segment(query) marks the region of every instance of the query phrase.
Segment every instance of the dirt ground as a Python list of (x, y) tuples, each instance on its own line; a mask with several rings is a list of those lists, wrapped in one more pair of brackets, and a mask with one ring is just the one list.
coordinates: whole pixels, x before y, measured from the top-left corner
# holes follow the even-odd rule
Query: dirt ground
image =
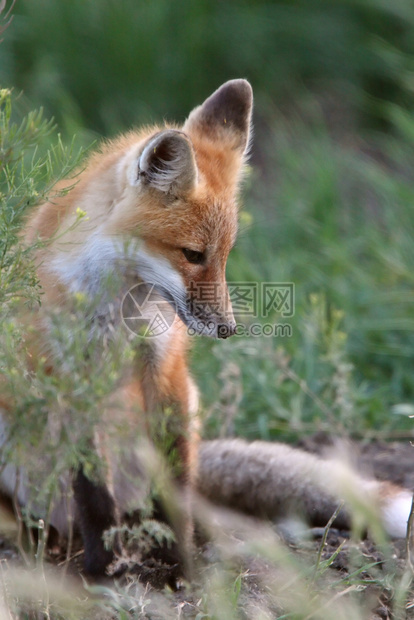
[[(349, 444), (349, 452), (353, 456), (355, 468), (368, 476), (372, 475), (381, 480), (387, 480), (414, 491), (414, 443), (408, 440), (389, 442), (382, 441), (360, 442), (353, 442)], [(322, 455), (328, 454), (335, 445), (337, 440), (323, 433), (317, 433), (301, 441), (298, 446), (310, 452)]]
[[(389, 480), (414, 491), (414, 447), (408, 440), (403, 442), (363, 442), (353, 443), (350, 449), (358, 470), (382, 480)], [(276, 597), (269, 596), (269, 589), (266, 585), (274, 579), (277, 584), (277, 568), (261, 557), (243, 557), (237, 569), (241, 576), (238, 597), (239, 618), (249, 620), (258, 617), (271, 619), (283, 616), (284, 611), (282, 602)], [(375, 576), (387, 574), (391, 562), (393, 571), (403, 571), (406, 564), (405, 540), (400, 540), (392, 542), (391, 557), (386, 558), (369, 539), (359, 542), (359, 552), (367, 566), (376, 566), (372, 570), (362, 571), (359, 576), (364, 595), (369, 601), (369, 620), (390, 620), (396, 617), (392, 608), (392, 589), (379, 584)], [(143, 617), (152, 620), (172, 617), (193, 618), (202, 613), (199, 593), (191, 594), (187, 588), (178, 589), (175, 593), (169, 592), (169, 602), (160, 599), (159, 587), (174, 580), (174, 569), (147, 560), (139, 569), (128, 571), (129, 584), (132, 578), (140, 582), (149, 581), (152, 603), (147, 606)], [(330, 580), (346, 579), (354, 569), (355, 541), (351, 541), (348, 533), (333, 528), (329, 531), (320, 559), (321, 563), (333, 557), (326, 578)], [(315, 563), (324, 531), (315, 527), (305, 545), (286, 540), (287, 546), (300, 561), (301, 557), (311, 565)], [(336, 442), (324, 435), (318, 434), (302, 440), (300, 448), (323, 455), (331, 450)], [(12, 564), (22, 565), (15, 547), (6, 537), (0, 536), (0, 559)], [(217, 559), (206, 544), (199, 551), (202, 566), (201, 573), (211, 574), (211, 569)], [(82, 549), (75, 546), (69, 572), (73, 575), (82, 570)], [(55, 548), (48, 556), (48, 562), (56, 568), (64, 557), (61, 550)], [(404, 613), (401, 618), (414, 618), (414, 602), (412, 610), (406, 603)], [(170, 616), (168, 611), (159, 612), (166, 604), (169, 610), (180, 610), (180, 616)], [(116, 618), (116, 615), (99, 615), (99, 619)]]

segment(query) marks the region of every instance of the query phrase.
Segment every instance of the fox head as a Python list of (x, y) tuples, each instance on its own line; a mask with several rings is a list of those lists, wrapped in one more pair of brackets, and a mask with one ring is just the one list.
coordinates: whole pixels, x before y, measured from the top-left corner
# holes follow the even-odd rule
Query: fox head
[(155, 285), (165, 298), (173, 302), (182, 321), (195, 333), (224, 338), (234, 334), (236, 326), (226, 283), (225, 270), (229, 252), (236, 240), (238, 215), (236, 198), (248, 150), (252, 107), (252, 89), (247, 81), (239, 79), (226, 82), (200, 106), (193, 110), (181, 128), (168, 128), (153, 133), (131, 149), (124, 164), (124, 182), (129, 189), (125, 198), (115, 211), (116, 228), (132, 231), (135, 227), (140, 241), (137, 260), (139, 276), (143, 281)]
[[(37, 237), (49, 241), (45, 250), (40, 252), (38, 273), (49, 301), (59, 300), (62, 291), (87, 293), (88, 299), (101, 298), (105, 302), (103, 278), (120, 272), (121, 278), (115, 277), (115, 286), (139, 282), (155, 286), (159, 293), (174, 306), (179, 316), (192, 332), (217, 337), (231, 336), (236, 328), (225, 276), (226, 260), (236, 239), (238, 218), (237, 195), (247, 157), (252, 109), (252, 89), (247, 81), (240, 79), (226, 82), (201, 105), (193, 110), (181, 128), (168, 126), (132, 132), (103, 147), (101, 151), (93, 155), (80, 175), (78, 183), (67, 193), (40, 207), (28, 223), (26, 238), (30, 244)], [(77, 222), (77, 213), (88, 215), (81, 222)]]

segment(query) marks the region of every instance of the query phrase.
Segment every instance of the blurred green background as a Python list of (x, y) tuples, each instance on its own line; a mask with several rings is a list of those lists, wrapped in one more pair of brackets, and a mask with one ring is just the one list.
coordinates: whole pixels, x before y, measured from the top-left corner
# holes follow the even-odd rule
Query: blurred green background
[(295, 439), (305, 433), (320, 429), (366, 437), (412, 436), (414, 405), (414, 313), (413, 176), (414, 150), (414, 5), (411, 0), (214, 1), (194, 0), (16, 0), (12, 22), (3, 34), (0, 49), (0, 85), (18, 93), (17, 115), (42, 106), (47, 117), (53, 117), (64, 141), (87, 145), (137, 124), (166, 120), (183, 121), (189, 111), (227, 79), (245, 76), (252, 84), (255, 95), (255, 133), (250, 174), (244, 192), (239, 241), (229, 260), (228, 280), (238, 281), (294, 282), (296, 290), (295, 316), (286, 320), (275, 313), (265, 321), (292, 325), (291, 338), (233, 338), (223, 343), (198, 339), (193, 354), (194, 374), (202, 389), (207, 433), (236, 433), (252, 437)]

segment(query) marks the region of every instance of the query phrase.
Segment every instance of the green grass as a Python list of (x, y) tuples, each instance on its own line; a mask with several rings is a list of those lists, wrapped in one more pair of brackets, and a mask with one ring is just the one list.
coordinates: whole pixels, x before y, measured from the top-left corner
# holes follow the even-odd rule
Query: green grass
[(132, 125), (160, 119), (182, 120), (191, 108), (228, 78), (247, 77), (254, 86), (260, 116), (265, 115), (275, 102), (295, 101), (305, 87), (319, 91), (336, 91), (366, 120), (384, 121), (383, 101), (413, 105), (412, 60), (414, 52), (414, 10), (410, 0), (394, 0), (390, 3), (379, 0), (279, 0), (236, 0), (229, 5), (205, 0), (159, 1), (69, 0), (19, 0), (13, 9), (14, 23), (5, 34), (0, 50), (0, 83), (24, 92), (23, 108), (44, 105), (48, 115), (56, 118), (62, 131), (72, 134), (74, 128), (91, 130), (107, 136)]
[(410, 362), (414, 345), (413, 301), (414, 225), (412, 214), (414, 191), (409, 171), (413, 163), (413, 143), (406, 131), (393, 136), (371, 136), (371, 142), (363, 141), (353, 132), (344, 143), (332, 137), (317, 114), (300, 121), (276, 119), (266, 142), (256, 145), (265, 161), (264, 169), (252, 171), (244, 202), (251, 219), (250, 227), (241, 231), (238, 243), (229, 260), (228, 281), (294, 282), (296, 299), (294, 317), (285, 319), (275, 314), (265, 321), (291, 324), (292, 338), (234, 338), (224, 343), (198, 342), (194, 357), (195, 371), (206, 395), (214, 393), (211, 385), (226, 364), (234, 363), (240, 370), (240, 385), (243, 395), (235, 422), (238, 433), (252, 437), (279, 438), (279, 431), (291, 431), (299, 437), (304, 431), (334, 425), (334, 432), (349, 432), (357, 437), (376, 430), (379, 435), (412, 429), (412, 422), (392, 414), (392, 406), (413, 401), (414, 384)]

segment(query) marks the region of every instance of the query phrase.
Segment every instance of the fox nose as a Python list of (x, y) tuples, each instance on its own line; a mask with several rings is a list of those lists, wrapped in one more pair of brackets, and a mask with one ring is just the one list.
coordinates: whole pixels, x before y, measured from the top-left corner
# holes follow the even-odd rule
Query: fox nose
[(223, 339), (225, 339), (235, 334), (237, 325), (235, 321), (228, 321), (230, 322), (218, 324), (217, 328), (217, 332), (218, 338)]

